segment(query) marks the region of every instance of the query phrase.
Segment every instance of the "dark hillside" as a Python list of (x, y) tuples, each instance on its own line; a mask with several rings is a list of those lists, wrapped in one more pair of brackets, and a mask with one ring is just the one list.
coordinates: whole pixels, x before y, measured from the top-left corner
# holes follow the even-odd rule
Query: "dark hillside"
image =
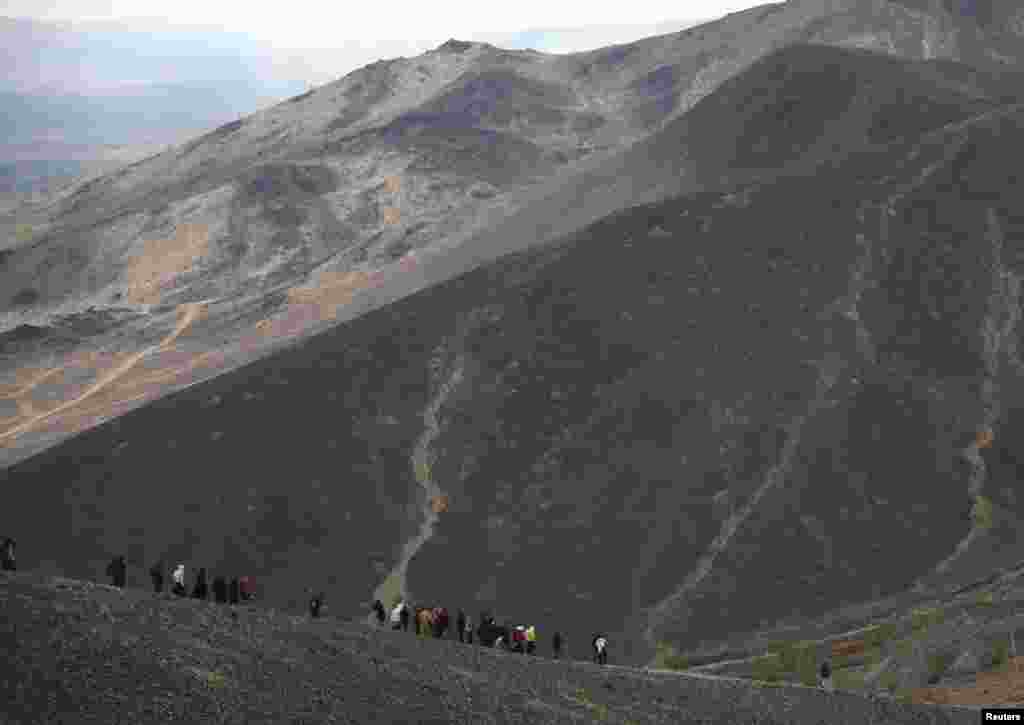
[(674, 124), (678, 126), (646, 141), (656, 146), (660, 138), (686, 138), (690, 158), (696, 162), (698, 171), (721, 170), (722, 174), (749, 169), (775, 170), (810, 155), (814, 161), (836, 154), (847, 153), (864, 147), (907, 140), (1006, 103), (1024, 100), (1024, 74), (1011, 74), (1015, 82), (954, 62), (932, 63), (903, 59), (855, 49), (838, 49), (822, 45), (792, 45), (761, 59), (744, 72), (730, 79)]
[(796, 687), (760, 688), (733, 678), (693, 677), (512, 655), (446, 641), (421, 640), (410, 634), (376, 630), (328, 617), (318, 621), (244, 606), (230, 612), (226, 607), (92, 585), (72, 580), (0, 573), (0, 700), (4, 705), (4, 722), (12, 725), (45, 722), (73, 722), (206, 723), (518, 723), (556, 724), (601, 721), (619, 725), (739, 722), (767, 725), (825, 722), (841, 725), (965, 725), (976, 722), (976, 711), (964, 708), (910, 706)]
[[(1020, 400), (1016, 343), (1024, 223), (1015, 149), (1024, 143), (1021, 108), (1008, 106), (938, 130), (760, 183), (691, 195), (614, 214), (557, 244), (514, 255), (392, 304), (279, 353), (141, 408), (0, 473), (0, 485), (18, 496), (0, 525), (21, 542), (23, 563), (96, 579), (114, 552), (129, 555), (134, 581), (157, 555), (220, 571), (253, 573), (266, 599), (282, 606), (301, 603), (305, 586), (324, 586), (336, 613), (356, 615), (401, 560), (403, 543), (424, 534), (409, 568), (408, 591), (417, 602), (495, 609), (502, 617), (568, 632), (575, 653), (597, 628), (610, 632), (615, 661), (645, 661), (660, 638), (690, 647), (799, 612), (808, 616), (905, 589), (956, 552), (970, 530), (964, 503), (985, 476), (974, 441), (979, 430), (992, 429), (1000, 442)], [(1014, 554), (1013, 525), (977, 539), (997, 558)], [(439, 499), (423, 530), (414, 516), (427, 493)]]
[[(924, 133), (999, 106), (1024, 101), (1024, 74), (1018, 71), (994, 72), (951, 60), (915, 61), (854, 49), (800, 43), (769, 54), (698, 102), (688, 113), (671, 121), (625, 151), (587, 171), (555, 191), (443, 257), (426, 261), (425, 276), (433, 282), (505, 253), (555, 238), (639, 201), (649, 201), (775, 175), (785, 166), (811, 173), (816, 164), (863, 150), (912, 140)], [(634, 85), (664, 99), (675, 98), (673, 74), (680, 68), (666, 65), (637, 80)]]

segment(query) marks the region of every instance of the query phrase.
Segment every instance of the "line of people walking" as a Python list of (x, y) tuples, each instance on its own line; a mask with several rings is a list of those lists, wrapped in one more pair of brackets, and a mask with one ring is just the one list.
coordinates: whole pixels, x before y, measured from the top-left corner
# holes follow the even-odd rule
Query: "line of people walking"
[[(208, 573), (206, 567), (201, 567), (197, 573), (191, 595), (194, 599), (208, 600), (212, 589), (213, 601), (218, 603), (237, 604), (254, 600), (254, 590), (252, 578), (247, 576), (233, 578), (229, 581), (222, 575), (215, 576), (211, 585), (208, 579)], [(127, 563), (124, 556), (117, 556), (107, 566), (106, 573), (115, 587), (125, 588), (127, 579)], [(184, 564), (178, 563), (171, 574), (171, 593), (183, 598), (189, 595), (186, 586), (186, 574)], [(166, 565), (161, 558), (148, 570), (154, 592), (160, 595), (164, 590)]]
[[(459, 608), (455, 622), (455, 635), (461, 643), (474, 645), (474, 636), (479, 645), (532, 655), (536, 654), (538, 636), (536, 626), (498, 624), (493, 616), (482, 611), (476, 628), (465, 611)], [(393, 630), (408, 631), (411, 621), (418, 636), (444, 637), (450, 625), (448, 609), (441, 607), (411, 607), (403, 600), (397, 601), (389, 614), (380, 600), (376, 600), (372, 606), (378, 625), (383, 626), (389, 622)], [(201, 567), (197, 573), (191, 596), (196, 599), (208, 600), (212, 588), (214, 602), (234, 605), (254, 600), (253, 578), (245, 576), (228, 579), (221, 575), (216, 576), (209, 586), (207, 568)], [(106, 573), (115, 587), (126, 587), (128, 566), (125, 556), (116, 556), (107, 566)], [(6, 536), (0, 544), (0, 571), (16, 571), (15, 540)], [(609, 639), (606, 635), (597, 632), (591, 640), (594, 663), (607, 664)], [(178, 563), (171, 574), (171, 592), (180, 597), (187, 597), (185, 565)], [(149, 570), (154, 592), (159, 594), (164, 590), (166, 564), (160, 558)], [(309, 610), (311, 618), (319, 618), (326, 607), (324, 592), (319, 592), (309, 599)], [(557, 630), (552, 637), (552, 656), (560, 659), (567, 639)], [(829, 679), (829, 674), (823, 667), (822, 678)]]
[[(455, 635), (461, 643), (473, 645), (475, 634), (478, 645), (501, 648), (509, 651), (532, 655), (536, 654), (538, 635), (536, 626), (498, 624), (493, 616), (485, 612), (481, 613), (478, 625), (474, 628), (471, 618), (460, 608), (455, 619)], [(444, 637), (449, 625), (448, 609), (441, 607), (411, 607), (403, 600), (397, 601), (389, 614), (379, 598), (371, 606), (379, 627), (390, 625), (392, 630), (408, 632), (412, 621), (418, 636)], [(591, 642), (594, 663), (607, 664), (609, 638), (601, 633), (595, 633)], [(557, 659), (561, 658), (567, 638), (557, 630), (552, 637), (552, 656)]]

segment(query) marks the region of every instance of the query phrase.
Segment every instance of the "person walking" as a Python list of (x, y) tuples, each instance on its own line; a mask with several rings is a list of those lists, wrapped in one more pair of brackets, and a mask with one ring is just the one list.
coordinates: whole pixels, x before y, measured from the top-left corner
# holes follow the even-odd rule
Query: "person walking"
[(820, 687), (827, 692), (833, 692), (833, 685), (831, 668), (830, 664), (827, 660), (822, 663), (819, 673), (820, 678), (819, 683)]
[(153, 585), (154, 593), (162, 593), (164, 582), (164, 563), (162, 559), (160, 559), (150, 568), (149, 572)]
[(536, 629), (534, 625), (530, 625), (526, 630), (526, 653), (530, 655), (535, 655), (537, 638)]
[(192, 593), (192, 597), (197, 599), (206, 600), (208, 596), (207, 572), (205, 567), (201, 567), (197, 575), (195, 585)]
[(464, 627), (465, 635), (465, 640), (467, 644), (472, 645), (473, 643), (473, 633), (474, 631), (472, 622), (470, 617), (466, 616)]
[(378, 599), (374, 601), (372, 608), (377, 620), (378, 626), (383, 626), (388, 618), (383, 603)]
[(602, 634), (598, 634), (593, 638), (594, 662), (602, 665), (607, 664), (607, 650), (608, 642), (607, 637)]
[(5, 537), (0, 552), (0, 568), (4, 571), (16, 571), (15, 545), (15, 540), (9, 537)]
[(212, 586), (215, 602), (222, 604), (227, 603), (228, 597), (228, 589), (226, 579), (221, 575), (214, 578)]
[(460, 608), (458, 611), (456, 621), (456, 626), (458, 638), (460, 642), (465, 643), (466, 617), (464, 611)]
[(392, 629), (396, 631), (401, 630), (402, 626), (402, 619), (403, 603), (399, 601), (393, 608), (391, 612), (390, 619)]
[(560, 659), (561, 655), (562, 646), (563, 642), (561, 633), (558, 631), (556, 631), (553, 636), (552, 644), (553, 650), (553, 654), (555, 659)]
[(319, 618), (322, 606), (323, 606), (324, 594), (320, 593), (313, 596), (310, 601), (309, 606), (311, 618)]
[(244, 576), (239, 579), (239, 588), (241, 600), (248, 602), (254, 598), (254, 584), (250, 576)]
[(184, 597), (187, 595), (185, 583), (185, 569), (183, 564), (178, 564), (172, 575), (173, 584), (172, 585), (172, 592), (179, 597)]
[(232, 605), (237, 605), (240, 601), (240, 584), (238, 578), (236, 577), (231, 579), (229, 587), (229, 603)]
[(400, 605), (400, 612), (401, 626), (403, 631), (407, 632), (409, 627), (410, 612), (409, 608), (404, 601)]
[(106, 572), (111, 579), (111, 582), (114, 587), (123, 588), (126, 582), (126, 562), (124, 556), (117, 556), (109, 563)]

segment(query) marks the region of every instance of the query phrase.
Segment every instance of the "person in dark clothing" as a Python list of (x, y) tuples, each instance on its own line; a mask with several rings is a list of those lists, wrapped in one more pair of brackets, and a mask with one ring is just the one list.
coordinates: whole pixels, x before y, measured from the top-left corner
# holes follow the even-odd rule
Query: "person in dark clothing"
[(410, 612), (408, 605), (404, 605), (401, 610), (400, 615), (402, 630), (407, 632), (409, 627)]
[(154, 563), (149, 572), (153, 585), (154, 593), (162, 593), (164, 581), (164, 563), (162, 559)]
[(319, 593), (311, 598), (309, 605), (310, 611), (311, 618), (318, 618), (323, 604), (324, 593)]
[(433, 633), (436, 638), (443, 638), (449, 626), (449, 614), (447, 609), (443, 607), (438, 607), (433, 609)]
[(232, 578), (229, 587), (229, 603), (233, 605), (239, 604), (240, 600), (240, 586), (238, 578)]
[(554, 658), (558, 659), (561, 657), (562, 643), (562, 636), (560, 632), (556, 631), (553, 636), (552, 642)]
[(472, 645), (473, 643), (473, 634), (474, 630), (471, 618), (467, 616), (464, 627), (465, 633), (465, 639), (466, 643)]
[(208, 597), (207, 573), (205, 568), (200, 568), (197, 576), (195, 585), (192, 593), (192, 597), (197, 599), (206, 600)]
[(460, 642), (465, 642), (466, 618), (464, 611), (459, 609), (457, 614), (456, 625), (458, 637)]
[(228, 597), (228, 591), (227, 583), (224, 577), (219, 575), (214, 578), (212, 586), (215, 602), (222, 604), (227, 603)]
[(15, 540), (9, 537), (5, 537), (0, 552), (0, 567), (4, 571), (16, 571), (15, 546)]
[(383, 603), (378, 599), (373, 602), (373, 609), (379, 626), (383, 626), (387, 618), (386, 612)]
[(108, 565), (106, 572), (111, 579), (112, 585), (119, 588), (124, 588), (126, 581), (126, 562), (124, 556), (117, 556)]

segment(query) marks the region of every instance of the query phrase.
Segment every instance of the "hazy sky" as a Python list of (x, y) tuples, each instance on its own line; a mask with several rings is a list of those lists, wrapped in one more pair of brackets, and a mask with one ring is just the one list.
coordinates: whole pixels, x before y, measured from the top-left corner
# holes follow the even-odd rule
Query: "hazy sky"
[[(114, 73), (99, 73), (99, 58), (82, 57), (80, 75), (97, 75), (95, 83), (125, 86), (143, 65), (144, 56), (168, 57), (166, 39), (186, 33), (194, 34), (196, 49), (209, 43), (224, 46), (218, 52), (243, 56), (266, 66), (263, 76), (313, 85), (329, 82), (377, 60), (419, 55), (452, 38), (487, 42), (500, 47), (559, 53), (577, 52), (673, 32), (763, 3), (749, 0), (635, 0), (613, 3), (573, 0), (519, 0), (509, 1), (451, 0), (435, 4), (410, 0), (363, 3), (332, 3), (321, 0), (290, 0), (268, 4), (257, 0), (175, 0), (171, 2), (151, 0), (1, 0), (0, 16), (70, 23), (69, 30), (113, 32), (128, 56), (140, 58), (139, 68), (125, 67)], [(38, 52), (37, 62), (44, 67), (54, 56), (54, 48)], [(68, 66), (56, 64), (49, 75), (66, 77)], [(208, 54), (181, 49), (177, 57)], [(136, 80), (152, 83), (151, 72)], [(167, 72), (183, 70), (173, 62)], [(26, 66), (24, 51), (20, 63)]]
[(5, 0), (1, 13), (6, 16), (54, 20), (116, 20), (149, 18), (173, 24), (216, 26), (227, 30), (244, 32), (280, 48), (329, 48), (342, 41), (357, 41), (364, 46), (382, 41), (391, 47), (399, 42), (436, 44), (450, 37), (463, 38), (478, 34), (507, 34), (538, 29), (617, 25), (636, 26), (685, 21), (691, 24), (764, 3), (747, 0), (687, 0), (678, 3), (665, 0), (634, 0), (610, 3), (587, 0), (490, 0), (447, 0), (437, 3), (409, 0), (392, 0), (388, 2), (325, 2), (321, 0), (291, 0), (269, 3), (250, 0), (173, 0)]

